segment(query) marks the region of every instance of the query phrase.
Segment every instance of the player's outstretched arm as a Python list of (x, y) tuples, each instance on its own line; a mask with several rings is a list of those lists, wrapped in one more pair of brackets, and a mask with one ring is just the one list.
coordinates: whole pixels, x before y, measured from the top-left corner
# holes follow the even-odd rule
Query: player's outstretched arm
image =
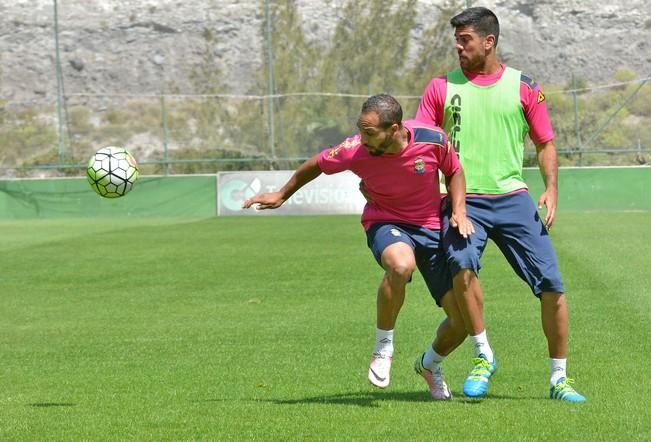
[(285, 185), (278, 191), (258, 194), (246, 200), (241, 207), (246, 208), (254, 207), (259, 210), (274, 209), (279, 207), (286, 201), (298, 190), (306, 184), (316, 178), (322, 173), (317, 161), (318, 155), (309, 159), (299, 167)]
[(469, 219), (466, 215), (466, 206), (465, 202), (466, 190), (466, 186), (465, 175), (461, 166), (453, 175), (446, 177), (446, 181), (450, 198), (451, 198), (452, 210), (450, 221), (451, 226), (458, 229), (460, 235), (466, 238), (474, 233), (474, 227)]
[(552, 141), (536, 145), (538, 164), (546, 189), (540, 197), (538, 201), (538, 208), (546, 207), (546, 215), (544, 220), (545, 226), (548, 230), (551, 229), (555, 219), (555, 214), (557, 206), (558, 192), (558, 160), (555, 146)]

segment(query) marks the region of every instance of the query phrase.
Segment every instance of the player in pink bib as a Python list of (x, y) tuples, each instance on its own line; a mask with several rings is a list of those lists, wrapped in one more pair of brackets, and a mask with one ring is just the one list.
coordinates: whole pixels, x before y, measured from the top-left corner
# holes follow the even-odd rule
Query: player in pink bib
[(366, 204), (360, 221), (367, 232), (374, 223), (383, 222), (404, 223), (437, 230), (441, 227), (439, 201), (441, 197), (439, 191), (437, 170), (449, 177), (459, 170), (459, 162), (457, 156), (449, 147), (445, 133), (441, 129), (411, 120), (402, 122), (407, 140), (403, 149), (394, 154), (385, 154), (379, 150), (370, 150), (365, 147), (360, 134), (348, 138), (340, 144), (324, 151), (316, 159), (320, 170), (327, 175), (348, 170), (363, 178), (367, 191), (373, 203)]
[[(366, 204), (360, 219), (367, 236), (367, 242), (377, 262), (385, 271), (377, 293), (377, 319), (376, 342), (368, 372), (368, 380), (375, 386), (382, 388), (389, 386), (393, 349), (393, 336), (396, 319), (404, 301), (406, 287), (417, 267), (420, 271), (434, 300), (444, 309), (447, 317), (439, 326), (433, 348), (440, 354), (446, 355), (463, 342), (466, 336), (463, 320), (451, 290), (451, 277), (440, 241), (441, 218), (440, 214), (439, 171), (447, 177), (452, 208), (450, 224), (465, 238), (474, 232), (472, 224), (465, 215), (465, 178), (456, 154), (443, 131), (437, 127), (414, 121), (402, 121), (401, 105), (390, 95), (382, 94), (368, 98), (363, 105), (357, 123), (359, 133), (309, 159), (298, 168), (290, 179), (279, 191), (256, 195), (244, 202), (243, 208), (255, 206), (258, 210), (278, 208), (300, 188), (323, 173), (330, 174), (350, 170), (362, 179), (371, 201)], [(451, 395), (439, 366), (437, 371), (426, 370), (421, 373), (428, 382), (433, 399), (450, 400)]]

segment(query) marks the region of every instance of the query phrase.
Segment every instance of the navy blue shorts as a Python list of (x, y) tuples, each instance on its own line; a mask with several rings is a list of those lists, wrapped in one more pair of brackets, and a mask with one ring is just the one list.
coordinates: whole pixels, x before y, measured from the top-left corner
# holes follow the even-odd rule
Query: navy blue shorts
[(529, 285), (534, 295), (538, 297), (544, 292), (564, 292), (562, 280), (556, 255), (547, 231), (528, 192), (522, 191), (503, 195), (489, 196), (466, 196), (467, 215), (474, 225), (475, 233), (467, 239), (462, 238), (456, 229), (449, 227), (450, 208), (447, 198), (443, 201), (443, 244), (448, 256), (448, 263), (452, 275), (456, 275), (461, 269), (468, 268), (473, 269), (477, 275), (481, 267), (480, 260), (489, 238), (494, 241), (518, 276)]
[(371, 226), (367, 233), (367, 243), (380, 267), (381, 265), (381, 255), (385, 248), (394, 243), (401, 242), (410, 246), (414, 252), (417, 266), (425, 281), (431, 295), (439, 307), (443, 296), (452, 286), (451, 274), (448, 268), (444, 251), (441, 246), (440, 231), (428, 229), (418, 226), (403, 224), (378, 223)]

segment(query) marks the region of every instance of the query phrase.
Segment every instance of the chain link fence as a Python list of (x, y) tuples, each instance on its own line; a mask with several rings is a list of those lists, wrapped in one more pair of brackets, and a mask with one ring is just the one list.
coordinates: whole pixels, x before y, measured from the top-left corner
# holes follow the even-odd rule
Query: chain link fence
[[(124, 146), (134, 154), (145, 174), (211, 173), (224, 170), (277, 169), (291, 168), (320, 150), (336, 143), (356, 131), (355, 120), (362, 102), (369, 95), (386, 91), (398, 97), (408, 117), (414, 114), (422, 87), (388, 89), (370, 81), (356, 93), (344, 94), (318, 90), (313, 84), (298, 92), (287, 92), (280, 87), (272, 72), (284, 63), (283, 55), (268, 50), (274, 37), (268, 33), (265, 54), (256, 54), (270, 62), (261, 64), (259, 76), (268, 87), (264, 95), (196, 94), (129, 94), (65, 93), (65, 79), (57, 55), (57, 90), (27, 102), (0, 100), (0, 177), (80, 176), (87, 160), (99, 148), (111, 145)], [(587, 84), (588, 73), (570, 75), (563, 84), (542, 84), (554, 126), (561, 166), (643, 165), (651, 162), (651, 77), (642, 78), (630, 72), (622, 72), (620, 78), (608, 84)], [(525, 158), (526, 165), (535, 165), (535, 147), (528, 143)], [(53, 36), (57, 35), (57, 24), (53, 22)]]

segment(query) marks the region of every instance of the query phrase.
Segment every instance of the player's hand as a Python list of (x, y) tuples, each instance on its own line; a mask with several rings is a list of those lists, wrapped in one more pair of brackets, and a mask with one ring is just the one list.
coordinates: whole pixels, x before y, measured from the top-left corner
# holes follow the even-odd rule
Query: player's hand
[(257, 210), (274, 209), (279, 207), (286, 201), (282, 196), (282, 192), (270, 192), (256, 195), (248, 199), (242, 204), (242, 208), (246, 209), (252, 207)]
[(538, 209), (543, 209), (541, 208), (546, 207), (546, 213), (543, 221), (546, 228), (550, 230), (554, 222), (555, 218), (555, 214), (557, 206), (557, 190), (554, 188), (550, 188), (545, 191), (540, 197), (538, 201)]
[(466, 215), (465, 213), (459, 213), (453, 212), (450, 218), (450, 224), (453, 228), (457, 228), (461, 236), (467, 239), (471, 235), (475, 233), (474, 227), (470, 219)]
[(366, 189), (363, 181), (360, 181), (359, 186), (359, 190), (360, 192), (363, 196), (366, 199), (367, 203), (373, 203), (373, 201), (370, 195), (367, 191)]

